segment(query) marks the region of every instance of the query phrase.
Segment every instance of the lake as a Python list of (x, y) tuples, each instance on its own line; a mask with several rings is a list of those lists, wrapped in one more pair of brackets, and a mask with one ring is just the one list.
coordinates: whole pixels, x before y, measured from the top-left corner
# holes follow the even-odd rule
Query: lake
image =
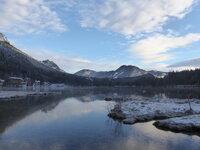
[(104, 101), (104, 97), (127, 97), (137, 95), (141, 95), (145, 97), (151, 97), (156, 96), (174, 98), (186, 98), (189, 96), (193, 98), (199, 98), (199, 89), (194, 90), (160, 89), (152, 89), (128, 88), (130, 87), (122, 88), (79, 88), (67, 90), (61, 95), (38, 97), (31, 97), (9, 101), (0, 101), (0, 150), (94, 150), (159, 150), (186, 150), (190, 149), (195, 150), (200, 150), (200, 136), (197, 134), (191, 135), (160, 130), (152, 125), (153, 121), (145, 123), (139, 123), (132, 125), (125, 125), (108, 117), (107, 115), (110, 108), (114, 106), (116, 102), (108, 102)]

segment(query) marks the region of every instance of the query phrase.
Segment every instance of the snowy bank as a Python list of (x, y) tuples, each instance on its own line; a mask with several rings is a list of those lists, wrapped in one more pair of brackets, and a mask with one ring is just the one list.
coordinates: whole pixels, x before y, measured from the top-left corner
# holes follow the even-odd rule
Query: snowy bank
[[(137, 122), (142, 122), (161, 119), (165, 119), (169, 118), (185, 116), (190, 114), (190, 108), (188, 102), (188, 100), (180, 99), (159, 98), (155, 97), (151, 98), (147, 98), (140, 96), (134, 96), (131, 100), (123, 102), (116, 104), (114, 108), (112, 109), (108, 115), (110, 117), (121, 121), (126, 124), (133, 124)], [(200, 100), (195, 99), (191, 99), (191, 105), (193, 110), (193, 114), (200, 114)]]
[(164, 120), (156, 121), (154, 124), (155, 126), (162, 129), (178, 132), (199, 132), (200, 130), (200, 115), (188, 115), (190, 116), (178, 117)]
[(25, 91), (0, 91), (0, 99), (7, 99), (16, 98), (30, 96), (38, 96), (47, 95), (54, 94), (58, 94), (58, 92), (39, 92)]

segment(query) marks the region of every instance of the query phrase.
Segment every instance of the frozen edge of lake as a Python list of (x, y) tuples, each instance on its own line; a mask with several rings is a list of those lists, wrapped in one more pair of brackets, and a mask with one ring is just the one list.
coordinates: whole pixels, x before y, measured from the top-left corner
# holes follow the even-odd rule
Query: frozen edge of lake
[(176, 132), (199, 132), (200, 130), (200, 115), (188, 115), (190, 116), (177, 117), (169, 119), (163, 120), (159, 120), (154, 123), (155, 126), (162, 129), (167, 130), (168, 130)]
[(23, 97), (32, 96), (42, 96), (54, 94), (59, 94), (59, 92), (46, 92), (30, 91), (0, 91), (0, 100), (19, 98)]
[[(162, 121), (156, 121), (155, 126), (160, 127), (167, 128), (174, 131), (176, 129), (182, 131), (186, 131), (193, 132), (191, 128), (195, 130), (195, 131), (200, 129), (200, 100), (196, 99), (192, 99), (190, 100), (193, 112), (190, 111), (190, 109), (189, 104), (187, 99), (183, 99), (157, 98), (156, 97), (150, 98), (145, 98), (141, 96), (136, 96), (131, 100), (127, 101), (116, 104), (114, 108), (112, 109), (108, 115), (110, 117), (117, 120), (121, 121), (125, 124), (133, 124), (139, 122), (143, 122), (155, 120), (160, 120)], [(191, 118), (195, 115), (195, 119)], [(162, 119), (168, 119), (166, 120), (161, 120)], [(168, 118), (172, 118), (171, 120)], [(179, 121), (182, 120), (181, 122)]]

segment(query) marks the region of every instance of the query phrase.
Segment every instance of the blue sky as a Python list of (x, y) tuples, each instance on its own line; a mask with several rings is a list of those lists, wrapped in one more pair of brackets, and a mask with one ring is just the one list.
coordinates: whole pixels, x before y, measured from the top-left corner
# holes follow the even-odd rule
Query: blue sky
[(6, 35), (12, 44), (24, 51), (33, 57), (40, 60), (47, 59), (53, 60), (63, 69), (68, 72), (72, 73), (82, 69), (105, 70), (113, 70), (124, 64), (129, 65), (135, 65), (148, 70), (154, 69), (167, 71), (198, 67), (200, 66), (200, 36), (200, 9), (199, 0), (135, 0), (55, 0), (0, 0), (0, 31)]

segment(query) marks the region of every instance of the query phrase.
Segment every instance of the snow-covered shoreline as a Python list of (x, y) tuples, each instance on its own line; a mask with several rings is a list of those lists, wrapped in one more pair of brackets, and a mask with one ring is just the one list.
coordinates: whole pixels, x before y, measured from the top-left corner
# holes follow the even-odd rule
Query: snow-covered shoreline
[[(126, 124), (133, 124), (139, 122), (143, 122), (155, 120), (172, 118), (176, 121), (176, 117), (182, 117), (182, 120), (186, 119), (190, 119), (189, 115), (195, 115), (199, 117), (200, 120), (200, 101), (200, 100), (196, 99), (192, 99), (190, 100), (192, 108), (193, 111), (191, 112), (189, 104), (187, 99), (178, 99), (160, 98), (154, 97), (150, 98), (146, 98), (141, 96), (136, 96), (129, 100), (124, 102), (120, 102), (116, 104), (114, 108), (112, 109), (108, 115), (110, 117), (117, 120), (121, 121)], [(164, 122), (166, 127), (166, 124), (170, 124), (172, 122), (170, 121), (166, 121), (168, 122)], [(161, 126), (162, 121), (158, 121), (160, 126)], [(196, 125), (200, 128), (200, 122), (199, 120), (199, 124)], [(184, 122), (183, 120), (182, 126), (184, 126)], [(189, 117), (185, 118), (183, 116), (187, 116)]]
[(200, 115), (187, 115), (189, 116), (177, 117), (173, 118), (164, 120), (159, 120), (154, 123), (155, 126), (162, 129), (178, 132), (199, 132), (200, 130)]
[(0, 91), (0, 100), (9, 99), (24, 97), (29, 96), (41, 96), (55, 94), (59, 94), (59, 92), (45, 92), (29, 91)]

